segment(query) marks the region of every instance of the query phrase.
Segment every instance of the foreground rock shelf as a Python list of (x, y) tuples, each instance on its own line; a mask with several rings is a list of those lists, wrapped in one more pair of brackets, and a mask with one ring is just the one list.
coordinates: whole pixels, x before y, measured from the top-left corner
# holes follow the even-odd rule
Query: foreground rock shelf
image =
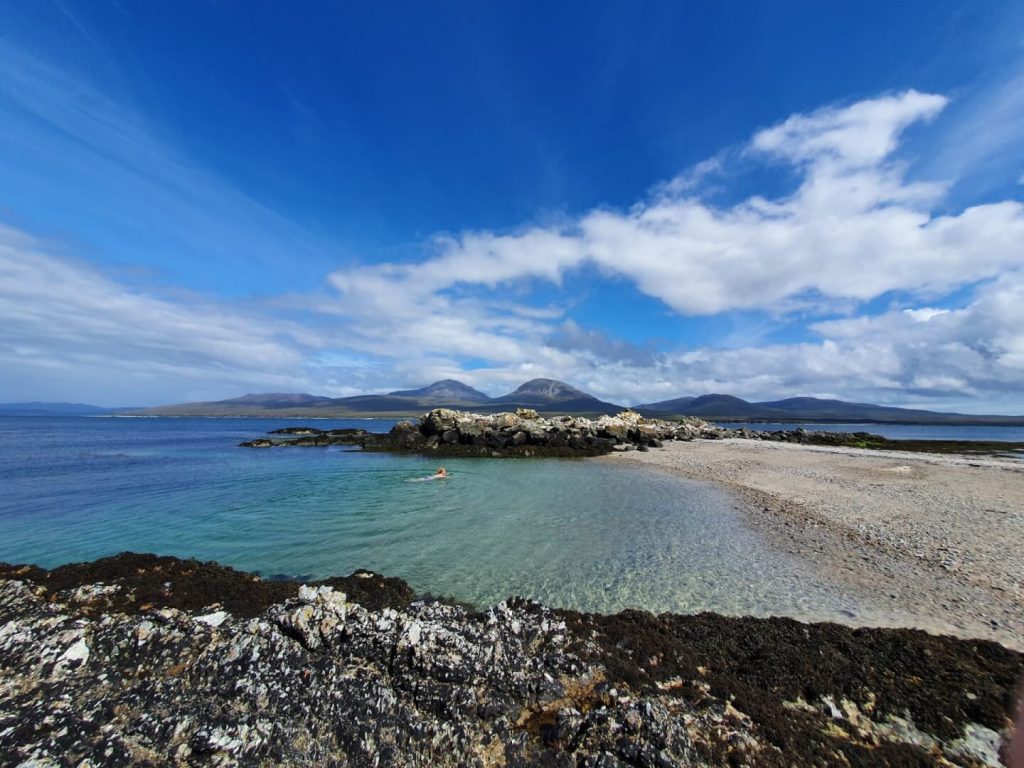
[(0, 566), (0, 764), (183, 765), (612, 766), (732, 765), (996, 765), (1024, 657), (991, 642), (958, 640), (910, 630), (858, 629), (788, 620), (662, 615), (631, 611), (612, 616), (578, 614), (515, 598), (482, 611), (415, 596), (406, 583), (365, 571), (312, 585), (266, 580), (210, 563), (128, 554), (47, 572), (31, 566)]

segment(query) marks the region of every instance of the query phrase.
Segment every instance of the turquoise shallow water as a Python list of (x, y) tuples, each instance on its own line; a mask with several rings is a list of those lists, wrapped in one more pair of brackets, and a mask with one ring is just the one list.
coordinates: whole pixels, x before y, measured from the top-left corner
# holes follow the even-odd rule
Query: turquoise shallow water
[[(437, 463), (421, 457), (362, 453), (339, 448), (241, 449), (236, 443), (297, 422), (250, 419), (179, 419), (17, 418), (0, 418), (0, 560), (52, 566), (132, 550), (208, 559), (271, 576), (317, 578), (368, 568), (407, 579), (419, 591), (456, 597), (482, 606), (519, 593), (554, 605), (606, 612), (631, 607), (682, 612), (713, 610), (724, 613), (828, 618), (861, 611), (856, 598), (826, 581), (807, 564), (777, 550), (748, 526), (731, 496), (717, 487), (594, 460), (448, 460), (449, 481), (408, 483), (433, 471)], [(369, 426), (366, 422), (322, 421), (317, 427)], [(386, 430), (391, 422), (375, 421), (369, 428)]]

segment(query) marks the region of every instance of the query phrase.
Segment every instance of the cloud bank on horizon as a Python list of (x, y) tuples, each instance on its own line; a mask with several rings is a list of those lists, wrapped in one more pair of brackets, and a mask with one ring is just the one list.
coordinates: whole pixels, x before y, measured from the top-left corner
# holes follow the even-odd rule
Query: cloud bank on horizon
[[(229, 397), (248, 391), (307, 391), (338, 396), (421, 385), (440, 378), (457, 378), (495, 395), (537, 375), (561, 379), (609, 401), (634, 403), (720, 391), (755, 399), (808, 395), (974, 411), (1024, 412), (1024, 203), (1009, 198), (954, 208), (949, 193), (956, 177), (923, 180), (910, 174), (918, 131), (940, 127), (951, 102), (946, 95), (905, 90), (791, 115), (655, 187), (629, 208), (600, 207), (507, 231), (477, 230), (436, 234), (409, 258), (341, 265), (327, 273), (320, 290), (288, 290), (243, 300), (183, 286), (156, 287), (82, 258), (58, 239), (39, 237), (9, 222), (0, 228), (0, 359), (5, 371), (0, 400), (57, 399), (124, 405)], [(33, 93), (0, 83), (0, 96), (90, 145), (96, 163), (109, 162), (111, 151), (96, 129), (129, 119), (83, 84), (75, 90), (76, 108), (66, 113), (39, 93), (53, 77), (22, 58)], [(115, 157), (118, 167), (159, 168), (164, 186), (198, 178), (173, 149), (131, 118), (132, 145), (146, 156)], [(201, 207), (228, 199), (227, 224), (259, 218), (271, 233), (279, 219), (220, 182), (203, 176), (204, 198), (178, 213), (199, 216)], [(639, 332), (615, 333), (617, 311), (643, 305), (647, 324)], [(599, 328), (580, 309), (585, 296), (597, 293), (612, 316)], [(761, 194), (745, 191), (761, 174), (772, 175)], [(738, 334), (707, 331), (721, 321), (725, 327), (753, 327)], [(289, 226), (289, 243), (314, 241)], [(682, 338), (672, 336), (682, 324), (695, 327)], [(639, 297), (617, 306), (617, 293)], [(254, 240), (240, 233), (240, 247)], [(244, 271), (245, 253), (234, 255)]]

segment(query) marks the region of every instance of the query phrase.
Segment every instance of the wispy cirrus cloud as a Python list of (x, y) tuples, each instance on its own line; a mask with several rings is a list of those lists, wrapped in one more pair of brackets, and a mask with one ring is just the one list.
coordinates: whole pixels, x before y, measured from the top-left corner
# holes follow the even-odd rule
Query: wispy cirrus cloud
[(1024, 63), (1019, 62), (1007, 72), (964, 90), (950, 106), (941, 142), (935, 141), (921, 161), (922, 172), (932, 177), (955, 180), (957, 191), (964, 189), (975, 195), (983, 194), (1012, 185), (1014, 179), (1024, 165)]
[(357, 296), (395, 294), (429, 296), (456, 286), (492, 287), (530, 279), (559, 283), (574, 269), (588, 263), (634, 282), (641, 291), (683, 314), (711, 314), (739, 309), (774, 309), (805, 294), (865, 301), (890, 291), (932, 294), (991, 277), (1020, 262), (1019, 242), (1024, 234), (1024, 205), (1014, 200), (976, 206), (951, 216), (930, 213), (941, 199), (945, 184), (907, 181), (903, 164), (891, 158), (903, 130), (915, 122), (933, 119), (947, 102), (944, 97), (910, 92), (792, 117), (753, 136), (747, 151), (793, 165), (802, 178), (794, 194), (777, 200), (754, 196), (726, 209), (707, 204), (694, 192), (673, 193), (671, 185), (627, 211), (595, 210), (558, 229), (533, 228), (506, 236), (477, 231), (437, 241), (438, 254), (415, 264), (385, 264), (335, 272), (329, 280), (347, 302)]
[(45, 392), (71, 391), (105, 404), (132, 402), (143, 391), (148, 402), (214, 395), (241, 382), (274, 390), (306, 389), (312, 384), (304, 373), (307, 356), (325, 344), (323, 338), (308, 328), (198, 296), (161, 296), (127, 287), (91, 267), (52, 255), (42, 243), (14, 230), (0, 226), (0, 360), (9, 387), (17, 381), (33, 382), (39, 398), (56, 396)]
[(19, 220), (49, 233), (72, 234), (79, 249), (96, 254), (105, 263), (141, 265), (191, 285), (232, 293), (232, 275), (244, 271), (247, 279), (242, 293), (279, 291), (282, 281), (316, 269), (316, 280), (337, 258), (339, 249), (189, 157), (170, 134), (124, 97), (116, 98), (98, 85), (55, 65), (0, 37), (0, 164), (4, 169), (0, 192), (9, 207), (16, 200)]

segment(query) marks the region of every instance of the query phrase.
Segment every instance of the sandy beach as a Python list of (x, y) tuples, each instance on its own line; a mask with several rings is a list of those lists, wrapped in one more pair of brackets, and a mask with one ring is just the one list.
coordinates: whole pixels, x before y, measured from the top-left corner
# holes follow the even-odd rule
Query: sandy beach
[(852, 624), (909, 626), (965, 637), (993, 639), (1009, 647), (1024, 649), (1024, 463), (1009, 460), (812, 446), (730, 439), (667, 443), (663, 449), (612, 455), (600, 460), (634, 464), (724, 485), (735, 491), (753, 524), (781, 547), (804, 558), (863, 597), (864, 610), (849, 618)]

